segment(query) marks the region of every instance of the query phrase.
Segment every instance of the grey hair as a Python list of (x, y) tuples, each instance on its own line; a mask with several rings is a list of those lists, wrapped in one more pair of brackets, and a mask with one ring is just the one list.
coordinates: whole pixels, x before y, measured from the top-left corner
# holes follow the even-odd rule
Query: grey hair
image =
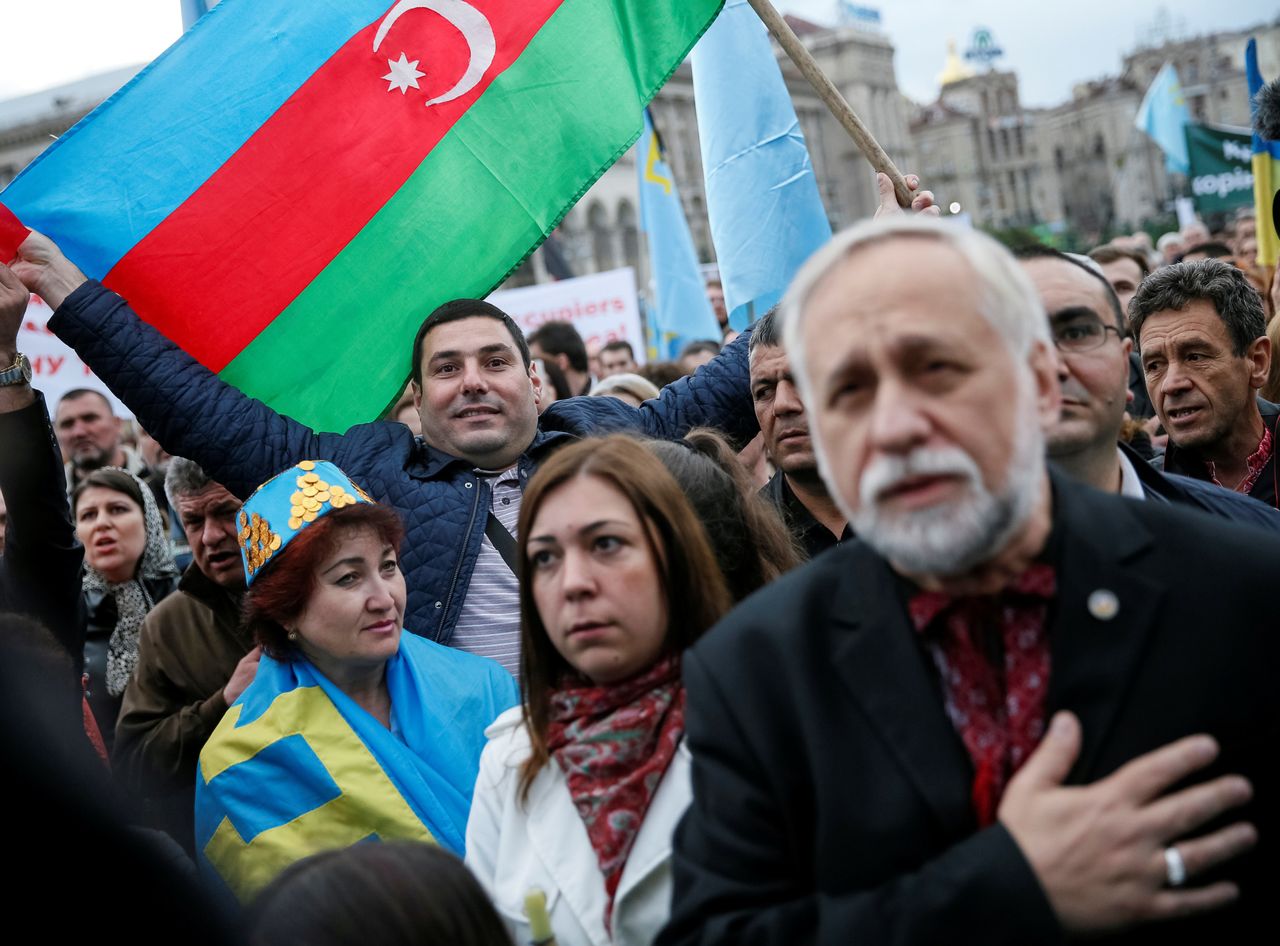
[(179, 498), (198, 493), (210, 485), (217, 485), (196, 462), (182, 457), (175, 456), (169, 461), (164, 483), (165, 494), (171, 508), (177, 510)]
[(779, 311), (780, 305), (776, 304), (757, 320), (752, 327), (748, 345), (748, 356), (753, 355), (758, 348), (765, 347), (778, 347), (782, 345), (783, 341), (780, 329), (780, 320)]
[(1146, 319), (1157, 313), (1170, 310), (1182, 311), (1197, 300), (1208, 300), (1226, 326), (1235, 357), (1242, 357), (1253, 342), (1266, 333), (1266, 319), (1260, 295), (1240, 269), (1213, 258), (1174, 264), (1157, 270), (1142, 282), (1129, 305), (1129, 326), (1132, 336), (1140, 342), (1141, 328)]
[(865, 220), (838, 233), (806, 262), (789, 287), (781, 305), (782, 333), (794, 373), (806, 402), (810, 402), (810, 386), (802, 344), (802, 324), (810, 295), (835, 268), (860, 249), (898, 239), (926, 239), (941, 243), (958, 253), (971, 268), (979, 284), (981, 313), (1006, 343), (1016, 358), (1027, 355), (1035, 341), (1052, 348), (1047, 317), (1033, 285), (1009, 251), (986, 234), (945, 221), (916, 215), (896, 215), (888, 218)]

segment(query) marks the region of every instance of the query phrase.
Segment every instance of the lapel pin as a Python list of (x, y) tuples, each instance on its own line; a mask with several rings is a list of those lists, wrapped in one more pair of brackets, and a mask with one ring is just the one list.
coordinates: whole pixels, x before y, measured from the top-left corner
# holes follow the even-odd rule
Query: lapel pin
[(1119, 602), (1117, 596), (1111, 591), (1107, 589), (1098, 589), (1089, 594), (1087, 601), (1087, 607), (1090, 614), (1095, 618), (1101, 621), (1110, 621), (1116, 616), (1119, 610)]

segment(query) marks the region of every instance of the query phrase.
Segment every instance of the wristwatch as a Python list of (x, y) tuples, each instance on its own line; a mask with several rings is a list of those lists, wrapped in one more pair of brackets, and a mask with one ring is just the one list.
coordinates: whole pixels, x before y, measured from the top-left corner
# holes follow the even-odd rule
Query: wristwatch
[(6, 386), (29, 383), (32, 376), (32, 371), (29, 359), (23, 353), (17, 353), (14, 364), (0, 371), (0, 386)]

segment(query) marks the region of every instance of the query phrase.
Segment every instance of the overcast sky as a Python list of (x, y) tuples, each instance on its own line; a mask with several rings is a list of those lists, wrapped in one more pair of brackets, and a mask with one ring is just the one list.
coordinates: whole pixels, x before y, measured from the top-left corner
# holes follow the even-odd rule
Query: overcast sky
[[(1006, 54), (999, 66), (1018, 72), (1024, 105), (1051, 105), (1068, 98), (1073, 83), (1117, 72), (1124, 52), (1133, 48), (1141, 36), (1148, 36), (1161, 9), (1180, 33), (1194, 34), (1255, 24), (1277, 17), (1277, 0), (1078, 0), (1041, 4), (1018, 0), (857, 0), (858, 4), (882, 10), (883, 29), (896, 47), (896, 68), (900, 88), (917, 101), (933, 101), (949, 38), (954, 38), (963, 50), (976, 26), (988, 27)], [(128, 64), (148, 61), (177, 39), (181, 29), (179, 0), (5, 0), (0, 11), (0, 98), (41, 89)], [(779, 8), (826, 24), (836, 21), (837, 0), (775, 0)]]

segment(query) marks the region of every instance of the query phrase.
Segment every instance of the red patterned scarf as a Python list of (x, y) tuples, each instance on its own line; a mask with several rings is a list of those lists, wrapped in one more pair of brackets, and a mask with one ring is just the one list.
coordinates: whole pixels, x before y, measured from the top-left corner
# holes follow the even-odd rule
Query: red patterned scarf
[(1031, 565), (1012, 586), (995, 596), (953, 598), (939, 592), (922, 592), (909, 599), (909, 612), (915, 629), (925, 635), (941, 675), (947, 711), (973, 762), (972, 804), (980, 827), (993, 824), (1007, 782), (1025, 761), (1043, 736), (1050, 665), (1050, 652), (1046, 625), (1049, 604), (1056, 592), (1055, 572), (1047, 564)]
[(651, 801), (683, 735), (685, 698), (678, 658), (669, 657), (632, 679), (613, 685), (563, 686), (551, 694), (551, 721), (547, 735), (548, 748), (564, 773), (575, 808), (585, 825), (605, 881), (606, 894), (605, 927), (610, 928), (614, 896), (627, 859)]

